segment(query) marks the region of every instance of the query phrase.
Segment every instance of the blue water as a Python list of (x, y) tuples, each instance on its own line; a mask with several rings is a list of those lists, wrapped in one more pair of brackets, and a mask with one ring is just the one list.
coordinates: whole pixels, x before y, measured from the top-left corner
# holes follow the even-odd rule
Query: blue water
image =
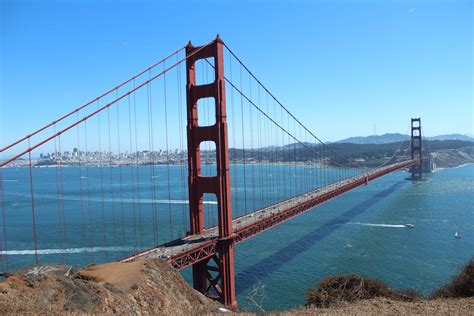
[[(364, 187), (351, 192), (239, 245), (236, 251), (236, 282), (240, 306), (245, 309), (256, 309), (246, 298), (254, 287), (263, 285), (263, 305), (266, 310), (283, 310), (303, 304), (307, 290), (323, 277), (341, 273), (358, 273), (384, 280), (393, 288), (413, 288), (426, 295), (451, 278), (474, 254), (474, 164), (463, 168), (447, 169), (426, 176), (426, 181), (414, 182), (405, 180), (407, 173), (397, 172), (386, 176)], [(385, 226), (409, 223), (416, 225), (413, 229)], [(462, 235), (461, 240), (453, 237), (457, 230)]]
[[(395, 288), (412, 288), (427, 294), (450, 278), (474, 253), (474, 164), (460, 168), (446, 169), (425, 176), (426, 181), (414, 182), (407, 180), (408, 174), (404, 172), (393, 173), (351, 192), (240, 244), (236, 249), (236, 279), (238, 300), (241, 308), (251, 310), (255, 309), (247, 297), (255, 287), (259, 288), (257, 299), (261, 299), (265, 310), (281, 310), (304, 304), (305, 292), (323, 277), (339, 273), (359, 273), (382, 279)], [(113, 260), (183, 235), (187, 229), (187, 169), (179, 166), (158, 166), (153, 169), (145, 167), (97, 168), (33, 168), (35, 212), (39, 263), (58, 262), (79, 265)], [(342, 175), (340, 170), (326, 170), (323, 176), (316, 168), (299, 166), (247, 165), (244, 180), (243, 165), (233, 165), (231, 169), (234, 215), (236, 216), (311, 188), (314, 183), (326, 183)], [(32, 223), (31, 197), (28, 168), (8, 168), (2, 170), (5, 217), (6, 241), (3, 232), (3, 221), (0, 221), (1, 264), (3, 269), (13, 269), (35, 262)], [(215, 201), (210, 195), (205, 206), (206, 226), (213, 226), (217, 220)], [(182, 271), (184, 278), (190, 279), (190, 269)], [(402, 227), (405, 223), (415, 224), (413, 230)], [(457, 230), (463, 237), (456, 240), (453, 236)]]

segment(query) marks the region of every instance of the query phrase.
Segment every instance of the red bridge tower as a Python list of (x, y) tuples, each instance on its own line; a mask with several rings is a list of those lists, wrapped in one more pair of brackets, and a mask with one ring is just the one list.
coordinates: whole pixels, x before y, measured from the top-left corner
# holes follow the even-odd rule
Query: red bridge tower
[[(228, 148), (228, 135), (226, 117), (226, 104), (224, 70), (223, 49), (223, 43), (218, 35), (213, 42), (205, 47), (195, 47), (190, 43), (186, 46), (187, 94), (187, 138), (188, 146), (190, 229), (190, 235), (203, 233), (204, 227), (203, 193), (211, 193), (216, 195), (218, 208), (218, 224), (219, 234), (217, 246), (217, 254), (193, 265), (193, 287), (208, 296), (216, 299), (227, 306), (236, 307), (234, 264), (234, 244), (232, 228), (232, 213)], [(205, 141), (214, 141), (216, 149), (217, 176), (208, 177), (201, 174), (200, 144)], [(216, 123), (211, 126), (200, 126), (198, 115), (198, 99), (212, 97), (215, 102)], [(196, 75), (195, 62), (206, 58), (212, 58), (214, 62), (215, 76), (214, 82), (200, 85), (196, 85)]]
[(422, 151), (421, 128), (421, 118), (411, 118), (411, 159), (419, 159), (419, 163), (412, 165), (411, 169), (412, 179), (415, 180), (420, 180), (422, 177)]

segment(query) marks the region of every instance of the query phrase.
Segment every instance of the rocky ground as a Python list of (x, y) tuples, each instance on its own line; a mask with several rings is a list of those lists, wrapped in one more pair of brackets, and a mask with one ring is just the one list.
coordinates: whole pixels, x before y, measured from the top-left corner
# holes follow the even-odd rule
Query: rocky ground
[(81, 314), (88, 313), (109, 314), (114, 313), (126, 315), (139, 314), (180, 315), (201, 314), (217, 312), (221, 306), (188, 286), (177, 271), (170, 267), (167, 263), (157, 260), (148, 260), (129, 263), (110, 263), (92, 266), (83, 270), (78, 270), (65, 266), (45, 266), (35, 267), (17, 272), (0, 283), (0, 315), (25, 313), (46, 314), (57, 314), (62, 313)]

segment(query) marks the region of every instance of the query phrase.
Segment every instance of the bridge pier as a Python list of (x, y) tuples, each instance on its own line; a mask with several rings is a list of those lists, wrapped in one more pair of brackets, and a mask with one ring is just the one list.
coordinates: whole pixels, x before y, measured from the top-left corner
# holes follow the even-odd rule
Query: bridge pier
[(415, 164), (411, 166), (411, 176), (412, 180), (422, 180), (422, 149), (421, 126), (421, 118), (411, 118), (411, 159), (419, 159), (419, 163)]
[[(234, 263), (234, 244), (232, 228), (232, 213), (228, 148), (228, 135), (226, 117), (226, 105), (223, 48), (223, 43), (218, 36), (212, 43), (201, 47), (195, 47), (190, 43), (186, 46), (187, 96), (187, 119), (188, 169), (190, 224), (190, 235), (201, 234), (204, 230), (204, 219), (203, 194), (208, 193), (215, 194), (217, 198), (218, 216), (218, 232), (217, 253), (193, 265), (193, 287), (208, 296), (216, 299), (225, 305), (231, 307), (236, 307)], [(214, 141), (216, 149), (217, 176), (209, 177), (201, 175), (200, 143), (206, 141)], [(214, 82), (200, 85), (196, 85), (196, 73), (195, 64), (197, 60), (213, 57), (214, 62), (215, 76)], [(202, 98), (213, 98), (215, 102), (216, 123), (211, 126), (200, 126), (198, 115), (198, 100)]]

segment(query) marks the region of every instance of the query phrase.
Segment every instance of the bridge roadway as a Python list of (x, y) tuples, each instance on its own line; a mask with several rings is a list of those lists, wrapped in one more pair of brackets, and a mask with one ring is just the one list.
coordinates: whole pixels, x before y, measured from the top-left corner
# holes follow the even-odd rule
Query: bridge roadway
[[(384, 166), (350, 177), (302, 194), (258, 210), (243, 216), (233, 219), (233, 236), (236, 243), (239, 243), (246, 239), (252, 237), (310, 209), (360, 186), (364, 185), (377, 178), (397, 170), (403, 169), (419, 162), (417, 158)], [(178, 269), (183, 269), (197, 262), (213, 256), (216, 252), (216, 247), (218, 239), (218, 228), (215, 226), (206, 230), (200, 235), (187, 236), (131, 256), (120, 261), (125, 262), (132, 261), (136, 259), (153, 258), (159, 258), (167, 261), (174, 267)]]

